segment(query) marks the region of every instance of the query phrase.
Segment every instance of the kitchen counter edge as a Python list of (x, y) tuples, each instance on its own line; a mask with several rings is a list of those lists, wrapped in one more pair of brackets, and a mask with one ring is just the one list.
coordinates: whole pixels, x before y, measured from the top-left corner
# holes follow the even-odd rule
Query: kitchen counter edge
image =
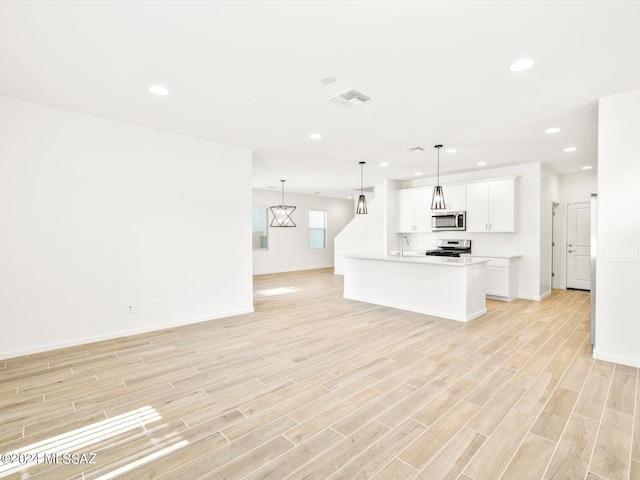
[(523, 255), (517, 254), (487, 254), (477, 253), (474, 253), (470, 254), (461, 254), (461, 257), (468, 257), (473, 258), (477, 257), (484, 258), (495, 258), (512, 259), (519, 258)]
[(348, 254), (343, 257), (348, 258), (371, 260), (386, 261), (432, 265), (457, 266), (467, 266), (483, 264), (487, 262), (487, 259), (477, 258), (469, 258), (422, 256), (423, 257), (408, 256), (402, 257), (394, 255), (372, 254)]

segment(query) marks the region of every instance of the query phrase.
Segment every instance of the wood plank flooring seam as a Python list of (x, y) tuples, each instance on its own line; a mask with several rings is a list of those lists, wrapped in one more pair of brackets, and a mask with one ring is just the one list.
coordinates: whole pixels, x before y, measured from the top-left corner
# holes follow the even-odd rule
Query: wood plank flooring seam
[[(598, 420), (598, 429), (595, 440), (592, 447), (589, 457), (589, 461), (587, 467), (587, 476), (591, 471), (591, 465), (593, 458), (593, 456), (601, 430), (602, 426), (602, 422), (606, 410), (606, 406), (611, 392), (611, 388), (613, 381), (614, 376), (612, 372), (607, 391), (607, 393), (602, 410), (600, 416)], [(586, 382), (583, 386), (583, 390), (585, 388)], [(594, 363), (594, 366), (597, 361), (597, 359)], [(582, 390), (580, 393), (582, 394)]]
[[(504, 468), (496, 480), (512, 480), (508, 478), (504, 478), (504, 475), (507, 473), (509, 466), (514, 459), (516, 457), (527, 437), (527, 435), (535, 435), (529, 430), (522, 438), (515, 449), (513, 453), (505, 465)], [(547, 439), (545, 439), (536, 435), (536, 437), (540, 438), (546, 441), (550, 441)]]
[[(631, 466), (633, 466), (634, 454), (634, 436), (638, 432), (635, 432), (636, 419), (638, 414), (638, 402), (637, 402), (639, 390), (638, 383), (638, 369), (636, 369), (636, 380), (634, 393), (633, 398), (633, 406), (634, 406), (631, 426), (632, 424), (631, 441), (631, 446), (629, 454), (629, 462)], [(630, 468), (630, 480), (633, 474), (633, 468)]]
[[(433, 451), (432, 459), (436, 457), (455, 437), (455, 435), (468, 425), (474, 415), (472, 414), (469, 419), (459, 426), (459, 427), (443, 445), (440, 445), (438, 449)], [(426, 427), (425, 434), (430, 434), (429, 430), (441, 420), (445, 417), (442, 415), (430, 425), (426, 425), (412, 417), (408, 417), (412, 420)], [(419, 436), (411, 442), (396, 455), (399, 457), (406, 451), (412, 448), (413, 445), (420, 441), (422, 436)], [(464, 400), (465, 399), (460, 399), (451, 406), (446, 412), (450, 411), (458, 405), (466, 404), (471, 407), (475, 407), (476, 406)]]
[[(531, 434), (531, 429), (537, 420), (538, 417), (535, 418), (537, 419), (532, 422), (532, 426), (519, 441), (518, 446), (514, 450), (508, 461), (506, 462), (504, 467), (502, 471), (501, 471), (497, 480), (501, 480), (503, 476), (507, 470), (511, 462), (517, 454), (521, 446), (525, 440), (527, 436), (527, 434)], [(524, 391), (513, 404), (513, 405), (509, 411), (495, 427), (491, 434), (486, 437), (488, 442), (496, 433), (501, 424), (505, 421), (507, 414), (511, 411), (515, 409), (515, 406), (519, 400), (524, 394)], [(471, 421), (465, 426), (480, 434), (487, 435), (474, 429), (469, 425)], [(473, 460), (479, 451), (477, 451), (467, 463), (467, 465), (471, 464)], [(508, 478), (503, 480), (509, 480)], [(464, 471), (464, 467), (462, 470)], [(477, 413), (480, 414), (481, 412)]]
[[(581, 387), (580, 391), (578, 394), (561, 432), (556, 443), (551, 440), (543, 437), (539, 437), (556, 444), (555, 445), (554, 450), (550, 456), (546, 466), (543, 472), (542, 478), (544, 479), (560, 444), (560, 441), (563, 437), (568, 427), (571, 418), (575, 411), (579, 399), (586, 384), (587, 373)], [(562, 380), (567, 373), (569, 366), (567, 366), (560, 379), (560, 380), (549, 396), (543, 407), (538, 414), (532, 426), (529, 430), (528, 434), (539, 436), (534, 432), (532, 430), (553, 396), (554, 392), (560, 387)], [(577, 356), (578, 349), (577, 349), (571, 360), (573, 361)], [(555, 356), (550, 358), (549, 363), (556, 357)], [(546, 371), (546, 367), (541, 373)]]
[[(412, 469), (414, 469), (414, 467), (413, 467), (404, 461), (403, 461), (397, 454), (392, 460), (385, 465), (385, 467), (394, 460), (396, 460), (401, 463)], [(385, 468), (383, 467), (376, 472), (376, 475)], [(418, 475), (420, 472), (421, 471), (416, 471), (416, 475)], [(405, 480), (410, 480), (410, 478), (405, 478), (407, 479), (402, 479)]]
[[(619, 421), (607, 405), (633, 414), (619, 420), (624, 423), (624, 434), (618, 438), (628, 441), (629, 424), (637, 421), (637, 405), (629, 410), (630, 385), (620, 380), (621, 376), (616, 373), (618, 384), (613, 384), (613, 371), (636, 376), (635, 390), (638, 403), (637, 369), (621, 368), (612, 364), (611, 371), (607, 374), (608, 367), (583, 373), (589, 364), (581, 362), (576, 358), (591, 359), (585, 349), (588, 330), (589, 294), (560, 291), (554, 291), (550, 297), (541, 302), (518, 300), (510, 304), (488, 301), (489, 314), (468, 324), (459, 324), (431, 317), (354, 302), (345, 302), (337, 295), (343, 280), (324, 270), (319, 277), (313, 272), (269, 276), (270, 281), (277, 279), (297, 279), (304, 283), (297, 284), (284, 280), (285, 284), (291, 284), (308, 289), (307, 303), (298, 303), (295, 311), (289, 308), (287, 298), (256, 299), (256, 314), (242, 315), (217, 321), (169, 329), (158, 333), (135, 335), (109, 342), (95, 342), (88, 347), (63, 349), (53, 353), (3, 362), (0, 377), (14, 375), (17, 383), (0, 391), (0, 402), (17, 404), (8, 411), (15, 412), (17, 407), (35, 405), (33, 412), (37, 414), (39, 402), (30, 403), (33, 393), (40, 392), (40, 402), (48, 404), (44, 408), (62, 405), (63, 399), (68, 397), (69, 415), (60, 415), (61, 421), (78, 424), (83, 413), (89, 419), (104, 404), (108, 411), (116, 413), (131, 408), (145, 399), (164, 408), (162, 415), (173, 423), (173, 427), (185, 432), (186, 438), (205, 432), (207, 419), (215, 415), (224, 415), (226, 419), (212, 425), (234, 425), (250, 420), (238, 411), (228, 417), (223, 412), (222, 407), (236, 408), (229, 395), (220, 394), (230, 388), (246, 384), (238, 389), (238, 393), (250, 395), (252, 391), (264, 389), (275, 392), (270, 385), (282, 385), (283, 380), (291, 386), (303, 382), (319, 372), (324, 372), (325, 378), (336, 378), (335, 383), (339, 388), (307, 393), (299, 402), (293, 401), (276, 409), (262, 419), (255, 417), (251, 423), (239, 428), (232, 427), (232, 438), (220, 433), (220, 440), (236, 446), (225, 452), (251, 452), (243, 450), (239, 434), (258, 429), (277, 414), (296, 429), (278, 441), (276, 435), (267, 435), (263, 438), (253, 436), (252, 446), (257, 440), (263, 450), (273, 442), (275, 451), (261, 460), (246, 454), (242, 464), (220, 470), (216, 455), (210, 456), (213, 461), (210, 466), (180, 465), (179, 455), (173, 458), (182, 469), (162, 478), (186, 477), (193, 466), (199, 473), (193, 477), (216, 478), (213, 468), (220, 472), (257, 480), (260, 476), (249, 473), (259, 471), (270, 472), (268, 478), (276, 479), (278, 470), (288, 473), (285, 463), (301, 454), (310, 438), (338, 439), (348, 438), (329, 425), (340, 425), (345, 434), (363, 432), (355, 441), (364, 442), (360, 447), (348, 447), (355, 454), (351, 458), (333, 447), (331, 457), (337, 460), (315, 460), (312, 469), (291, 477), (300, 478), (313, 470), (312, 477), (341, 478), (339, 471), (349, 472), (349, 479), (358, 467), (381, 480), (395, 473), (403, 478), (426, 477), (427, 473), (420, 474), (409, 462), (425, 467), (442, 453), (439, 470), (440, 474), (446, 473), (447, 458), (461, 446), (449, 447), (450, 453), (443, 453), (460, 431), (458, 425), (447, 427), (442, 422), (452, 415), (451, 405), (433, 404), (432, 411), (424, 416), (431, 426), (440, 421), (439, 440), (424, 438), (423, 443), (428, 447), (421, 461), (422, 442), (401, 458), (392, 444), (392, 434), (399, 423), (415, 416), (415, 412), (434, 399), (428, 392), (410, 396), (434, 380), (447, 390), (471, 371), (467, 368), (475, 363), (476, 374), (466, 377), (477, 381), (472, 384), (475, 389), (502, 368), (507, 368), (515, 372), (505, 381), (495, 379), (502, 389), (513, 381), (517, 388), (508, 387), (503, 393), (504, 401), (497, 398), (499, 388), (486, 390), (478, 399), (483, 406), (489, 393), (490, 418), (468, 427), (473, 417), (467, 418), (468, 408), (458, 412), (466, 411), (460, 427), (468, 429), (460, 445), (477, 435), (485, 436), (475, 426), (492, 433), (490, 437), (496, 439), (495, 422), (503, 426), (499, 432), (506, 433), (521, 420), (526, 422), (512, 438), (518, 441), (502, 452), (499, 475), (522, 470), (522, 449), (540, 448), (546, 459), (554, 442), (531, 432), (535, 423), (544, 413), (551, 416), (550, 398), (559, 401), (558, 392), (560, 387), (575, 392), (563, 401), (570, 402), (577, 395), (571, 406), (568, 419), (561, 423), (568, 410), (559, 403), (553, 409), (564, 408), (551, 436), (561, 435), (557, 441), (562, 441), (570, 426), (579, 427), (581, 422), (570, 424), (572, 418), (580, 418), (591, 425), (590, 432), (597, 428), (600, 435), (604, 413), (608, 412), (608, 435), (617, 435), (613, 421)], [(210, 372), (202, 378), (208, 385), (198, 383), (195, 377), (191, 383), (180, 383), (179, 377), (164, 377), (166, 389), (152, 389), (159, 385), (153, 373), (146, 384), (138, 383), (145, 372), (161, 371), (157, 367), (163, 364), (167, 371), (178, 372), (188, 365), (201, 373)], [(597, 426), (587, 417), (576, 414), (579, 398), (589, 385), (602, 385), (604, 400), (596, 395), (582, 400), (595, 407), (579, 410), (586, 415), (599, 415)], [(368, 364), (375, 358), (387, 358), (390, 364), (396, 364), (401, 370), (388, 368), (373, 377), (365, 372), (347, 375), (349, 371)], [(82, 375), (91, 375), (91, 381), (99, 384), (95, 400), (82, 391), (83, 398), (72, 398), (73, 384), (78, 385), (78, 392), (89, 385), (82, 381)], [(519, 394), (520, 403), (511, 406), (509, 412), (520, 409), (524, 414), (510, 415), (509, 427), (503, 425), (504, 420), (502, 411), (511, 403), (511, 397)], [(29, 434), (29, 428), (14, 421), (19, 430), (8, 431), (2, 438), (14, 441)], [(312, 422), (314, 412), (303, 408), (298, 414), (292, 413), (303, 401), (318, 407), (325, 414)], [(41, 429), (54, 427), (55, 421), (47, 415), (38, 417), (34, 433)], [(506, 448), (508, 443), (495, 441), (486, 449), (480, 461), (487, 460), (495, 447)], [(109, 382), (116, 378), (122, 382), (112, 396), (99, 394), (100, 389), (107, 393)], [(392, 407), (379, 399), (398, 387), (406, 389), (394, 395)], [(627, 463), (624, 471), (638, 471), (636, 465), (628, 465), (634, 459), (631, 452), (629, 460), (614, 455), (621, 464)], [(377, 432), (373, 446), (380, 445), (373, 451), (362, 435), (369, 432)], [(460, 460), (466, 469), (470, 462), (478, 461), (476, 455), (470, 458), (473, 449)], [(411, 351), (423, 352), (429, 361), (410, 360)], [(581, 460), (593, 468), (595, 444), (588, 444), (592, 447), (588, 457)], [(486, 480), (487, 474), (482, 472), (482, 466), (478, 464), (468, 471)], [(352, 346), (343, 338), (344, 327), (349, 328), (351, 338), (357, 342)], [(66, 388), (55, 379), (57, 367), (59, 380), (66, 376), (73, 379)], [(301, 461), (320, 452), (320, 445), (318, 441)], [(599, 452), (599, 474), (603, 471), (605, 449)], [(375, 452), (389, 452), (380, 463), (374, 461)], [(126, 456), (126, 437), (120, 444), (119, 456)], [(185, 416), (194, 413), (194, 426), (189, 428)], [(336, 300), (329, 316), (324, 302)], [(252, 349), (260, 355), (260, 360), (248, 360)], [(412, 420), (418, 429), (430, 429), (425, 423)], [(258, 403), (260, 411), (271, 406), (268, 400)], [(19, 378), (27, 379), (29, 385), (41, 385), (36, 388), (30, 387), (23, 390), (24, 381)], [(140, 467), (140, 472), (153, 472), (154, 466)], [(594, 381), (595, 375), (608, 377), (608, 381)], [(78, 477), (88, 478), (82, 469), (76, 469)], [(457, 473), (458, 465), (455, 472), (460, 479), (470, 480), (469, 476)], [(257, 365), (260, 375), (252, 377), (253, 367)], [(362, 416), (348, 418), (363, 407)], [(256, 285), (266, 281), (267, 277), (255, 278)], [(220, 383), (211, 383), (216, 377), (228, 379)], [(274, 400), (280, 402), (288, 397), (275, 395)], [(47, 374), (32, 379), (31, 374), (38, 372)], [(330, 298), (324, 290), (328, 285), (333, 293)], [(384, 367), (384, 363), (374, 363), (374, 370)], [(326, 365), (312, 366), (314, 361), (327, 362)], [(369, 419), (374, 412), (382, 422)], [(608, 400), (615, 388), (616, 401)], [(332, 431), (330, 436), (316, 437), (327, 431)], [(179, 417), (181, 405), (185, 406), (184, 415)], [(52, 475), (64, 472), (59, 469), (50, 471)], [(371, 421), (371, 430), (361, 430)], [(544, 464), (545, 472), (549, 470), (550, 460)], [(152, 345), (143, 353), (141, 345)], [(384, 418), (377, 409), (389, 412)], [(210, 404), (203, 400), (219, 397)], [(531, 361), (538, 354), (542, 355), (539, 360)], [(307, 284), (318, 281), (312, 289)], [(346, 393), (356, 395), (351, 401)], [(390, 439), (387, 444), (379, 443), (386, 438)], [(351, 362), (355, 365), (350, 369), (345, 367)], [(523, 396), (532, 389), (525, 402)], [(491, 355), (500, 350), (503, 355)], [(141, 431), (147, 431), (155, 425), (151, 425)], [(514, 379), (522, 373), (521, 381)], [(553, 449), (554, 455), (558, 448), (556, 443)], [(356, 390), (366, 394), (357, 396)], [(335, 414), (327, 414), (336, 407)], [(416, 408), (411, 408), (413, 402), (417, 402)], [(133, 386), (126, 387), (130, 379)], [(113, 360), (104, 362), (110, 355)], [(104, 372), (105, 367), (114, 373)], [(263, 396), (258, 394), (253, 398), (258, 399)], [(411, 381), (411, 374), (418, 377)], [(457, 398), (457, 405), (464, 401)], [(195, 395), (190, 397), (190, 388)], [(536, 466), (536, 475), (541, 466)], [(126, 478), (135, 478), (127, 473)], [(66, 371), (59, 369), (67, 365)], [(112, 451), (109, 445), (105, 451)], [(189, 451), (197, 453), (197, 448)], [(250, 404), (255, 402), (248, 397)], [(60, 424), (59, 431), (65, 426)], [(369, 469), (364, 466), (369, 462)]]
[[(295, 470), (286, 474), (283, 478), (285, 479), (293, 475), (297, 472), (301, 470), (308, 465), (314, 462), (318, 458), (325, 454), (327, 450), (323, 450), (315, 456), (308, 461), (301, 465)], [(301, 445), (312, 440), (315, 437), (321, 434), (325, 429), (323, 429), (310, 437), (300, 444)], [(341, 441), (347, 438), (342, 434), (334, 429), (330, 426), (326, 428), (329, 429), (341, 437)]]

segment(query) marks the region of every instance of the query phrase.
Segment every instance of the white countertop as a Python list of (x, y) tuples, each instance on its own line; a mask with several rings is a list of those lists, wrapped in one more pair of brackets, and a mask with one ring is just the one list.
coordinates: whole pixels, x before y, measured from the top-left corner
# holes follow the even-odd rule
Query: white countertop
[(469, 257), (496, 258), (503, 258), (510, 259), (519, 258), (522, 256), (519, 254), (487, 254), (477, 253), (474, 253), (470, 254), (461, 254), (461, 257)]
[(427, 256), (423, 254), (420, 256), (406, 256), (402, 257), (395, 255), (371, 254), (352, 254), (350, 255), (345, 255), (346, 258), (350, 258), (370, 260), (374, 260), (396, 262), (422, 264), (428, 265), (461, 266), (468, 266), (486, 263), (486, 259), (477, 258), (449, 257), (443, 257)]

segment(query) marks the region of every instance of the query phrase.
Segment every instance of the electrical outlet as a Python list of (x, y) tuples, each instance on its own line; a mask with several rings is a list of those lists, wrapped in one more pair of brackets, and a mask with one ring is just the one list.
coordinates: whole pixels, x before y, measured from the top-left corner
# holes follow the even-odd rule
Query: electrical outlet
[(153, 299), (153, 307), (152, 305), (153, 310), (160, 310), (160, 300), (158, 299)]
[(134, 307), (131, 303), (129, 306), (128, 304), (128, 312), (130, 313), (134, 313)]

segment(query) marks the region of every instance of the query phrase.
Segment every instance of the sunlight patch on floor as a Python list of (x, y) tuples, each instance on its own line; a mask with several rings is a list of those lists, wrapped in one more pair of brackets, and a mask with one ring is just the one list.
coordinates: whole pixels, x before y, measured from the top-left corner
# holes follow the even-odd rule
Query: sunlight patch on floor
[(270, 296), (279, 295), (301, 291), (301, 289), (293, 287), (282, 287), (278, 288), (263, 290), (259, 290), (255, 293), (265, 296)]
[(86, 447), (116, 436), (142, 427), (146, 424), (159, 420), (163, 417), (151, 406), (146, 406), (135, 410), (46, 439), (7, 453), (3, 458), (10, 459), (15, 457), (16, 461), (3, 462), (0, 466), (0, 478), (24, 470), (36, 464), (49, 463), (56, 458), (57, 454), (80, 452)]

